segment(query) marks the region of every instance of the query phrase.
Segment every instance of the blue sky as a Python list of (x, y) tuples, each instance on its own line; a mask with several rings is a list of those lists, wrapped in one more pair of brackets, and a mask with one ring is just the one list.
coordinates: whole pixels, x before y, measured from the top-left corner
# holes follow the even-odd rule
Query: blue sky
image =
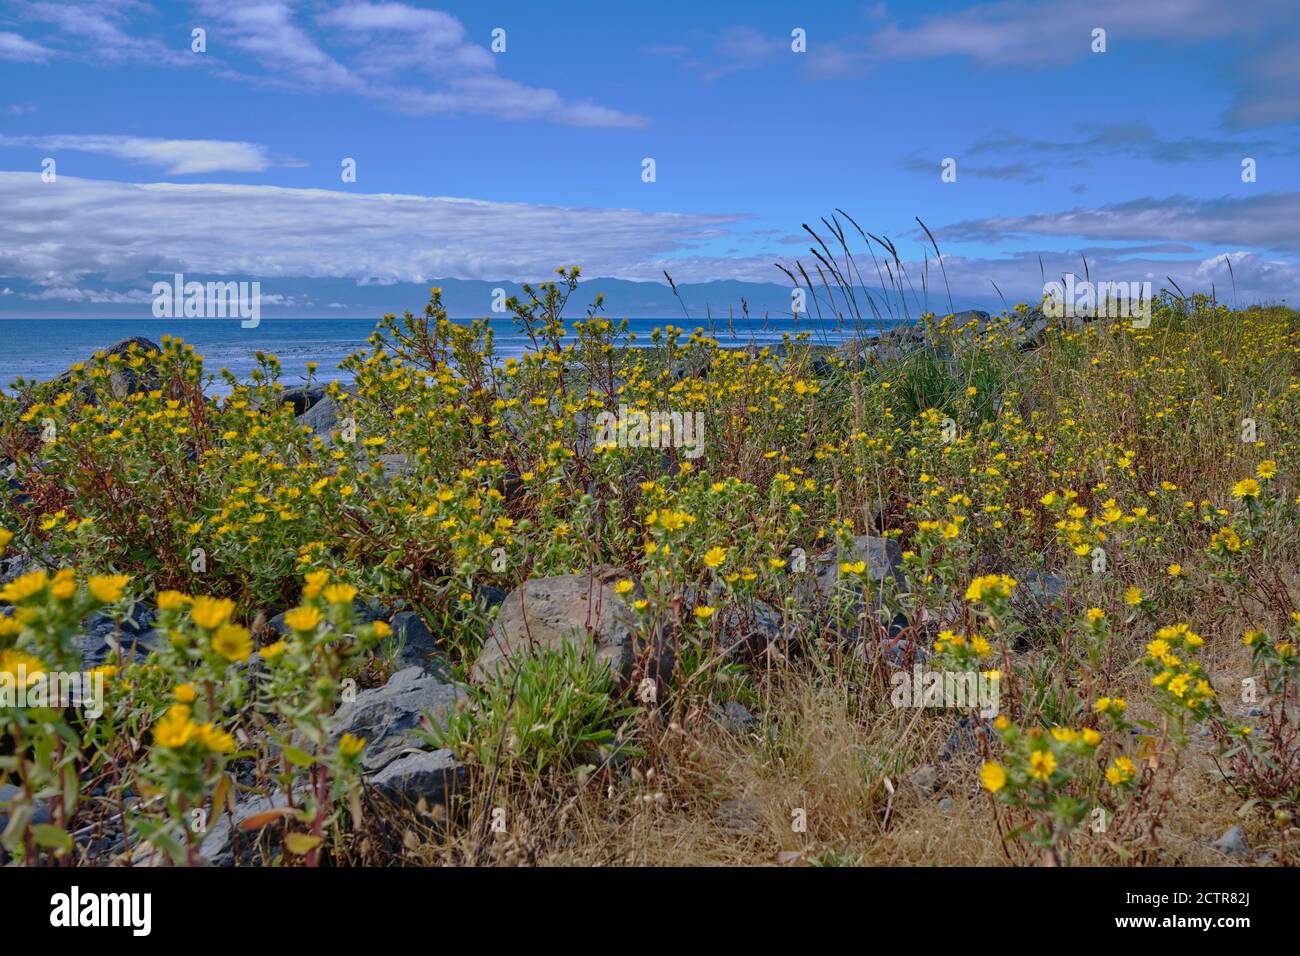
[[(589, 275), (654, 281), (666, 267), (679, 280), (781, 281), (773, 262), (810, 261), (799, 226), (841, 208), (918, 264), (925, 255), (915, 216), (935, 230), (956, 292), (965, 297), (1037, 298), (1040, 255), (1050, 276), (1083, 265), (1110, 281), (1173, 277), (1184, 290), (1228, 287), (1227, 255), (1242, 298), (1295, 301), (1300, 289), (1300, 6), (1292, 0), (1123, 0), (968, 3), (466, 3), (98, 0), (89, 4), (0, 0), (0, 315), (127, 312), (147, 307), (152, 279), (177, 271), (262, 280), (264, 293), (282, 278), (321, 280), (337, 314), (371, 314), (338, 293), (340, 278), (359, 286), (449, 278), (518, 280), (545, 276), (557, 264), (581, 262)], [(286, 310), (320, 314), (326, 303), (300, 281)], [(343, 158), (356, 159), (356, 183), (340, 181)], [(206, 53), (190, 50), (193, 28), (206, 30)], [(956, 159), (956, 182), (940, 180), (943, 159)], [(1256, 160), (1256, 182), (1242, 182), (1243, 158)], [(490, 51), (493, 29), (505, 30), (505, 53)], [(806, 53), (791, 49), (794, 29), (806, 31)], [(654, 158), (656, 181), (642, 182), (644, 158)], [(56, 160), (55, 182), (39, 175), (45, 158)], [(1092, 52), (1096, 28), (1105, 30), (1105, 53)]]

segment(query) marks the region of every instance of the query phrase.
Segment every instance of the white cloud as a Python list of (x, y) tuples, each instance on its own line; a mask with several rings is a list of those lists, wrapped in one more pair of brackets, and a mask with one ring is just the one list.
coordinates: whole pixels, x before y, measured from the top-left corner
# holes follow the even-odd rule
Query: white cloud
[(221, 171), (240, 172), (259, 172), (275, 164), (261, 145), (245, 142), (213, 140), (175, 140), (114, 135), (75, 135), (9, 136), (0, 134), (0, 146), (31, 147), (52, 152), (64, 150), (109, 155), (135, 163), (155, 166), (170, 174), (179, 175), (204, 174)]
[(1093, 208), (1078, 208), (1056, 213), (993, 217), (960, 222), (944, 228), (938, 235), (951, 241), (995, 242), (1026, 235), (1088, 238), (1095, 240), (1132, 241), (1170, 240), (1300, 252), (1300, 238), (1293, 224), (1300, 218), (1300, 192), (1270, 192), (1251, 196), (1201, 199), (1179, 196), (1158, 199), (1147, 198)]
[(58, 32), (46, 40), (50, 48), (17, 34), (0, 32), (0, 57), (38, 62), (54, 56), (69, 56), (88, 62), (130, 60), (211, 70), (218, 77), (303, 92), (334, 92), (360, 96), (416, 114), (479, 114), (507, 120), (537, 120), (573, 126), (602, 127), (644, 127), (645, 118), (496, 74), (500, 59), (484, 45), (471, 42), (461, 21), (450, 14), (399, 2), (314, 4), (306, 9), (290, 0), (196, 0), (193, 24), (208, 30), (208, 52), (198, 57), (189, 50), (188, 24), (180, 35), (172, 24), (165, 40), (142, 33), (160, 11), (139, 0), (63, 0), (24, 4), (18, 12), (22, 21), (54, 25)]
[(316, 90), (329, 89), (365, 96), (416, 114), (476, 113), (507, 120), (540, 119), (571, 126), (636, 127), (647, 125), (642, 117), (583, 101), (571, 101), (554, 90), (531, 86), (496, 74), (497, 58), (485, 47), (468, 41), (463, 23), (449, 14), (396, 2), (378, 3), (352, 2), (319, 14), (315, 21), (338, 47), (347, 49), (349, 57), (331, 55), (314, 37), (296, 23), (292, 6), (279, 0), (201, 0), (202, 11), (224, 27), (233, 45), (257, 59), (278, 81)]
[(22, 62), (44, 62), (52, 55), (52, 51), (41, 45), (12, 32), (0, 31), (0, 60), (12, 60)]
[(690, 250), (725, 231), (739, 216), (642, 212), (629, 209), (573, 208), (413, 195), (359, 194), (328, 190), (236, 185), (131, 184), (60, 176), (55, 183), (43, 183), (37, 173), (0, 172), (0, 274), (48, 285), (71, 285), (79, 275), (103, 272), (118, 278), (142, 277), (151, 272), (188, 271), (258, 278), (281, 276), (349, 278), (360, 281), (421, 281), (438, 277), (530, 279), (551, 274), (561, 264), (582, 264), (589, 274), (649, 278), (640, 263)]

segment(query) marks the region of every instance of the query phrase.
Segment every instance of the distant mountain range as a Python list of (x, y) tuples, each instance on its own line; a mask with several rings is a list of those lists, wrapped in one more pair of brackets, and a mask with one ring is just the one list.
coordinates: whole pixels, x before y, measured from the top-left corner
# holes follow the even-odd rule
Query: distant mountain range
[[(454, 319), (476, 318), (493, 314), (493, 301), (523, 293), (517, 282), (448, 278), (419, 283), (360, 284), (350, 279), (294, 277), (260, 279), (262, 317), (377, 318), (387, 313), (422, 312), (433, 286), (441, 287), (444, 306)], [(604, 293), (604, 315), (613, 318), (661, 318), (703, 323), (711, 314), (714, 321), (725, 321), (729, 314), (738, 319), (747, 311), (750, 318), (791, 316), (791, 288), (780, 284), (726, 280), (677, 284), (677, 296), (666, 283), (606, 278), (584, 278), (568, 304), (567, 316), (581, 318), (598, 293)], [(146, 280), (115, 281), (105, 276), (84, 275), (77, 289), (50, 289), (14, 279), (0, 278), (0, 318), (69, 317), (151, 318), (154, 281), (172, 281), (171, 275), (150, 275)], [(879, 289), (859, 289), (856, 293), (864, 317), (872, 317), (867, 298), (874, 298), (883, 318), (890, 317), (883, 303), (888, 299), (897, 318), (903, 317), (897, 294), (886, 297)], [(928, 304), (919, 296), (908, 295), (907, 309), (913, 318), (926, 309), (942, 314), (950, 310), (946, 295), (930, 293)], [(996, 312), (1001, 303), (969, 300), (953, 300), (953, 309), (980, 308)], [(185, 273), (184, 281), (217, 282), (254, 278)], [(802, 315), (816, 316), (816, 304), (809, 295)], [(824, 290), (819, 297), (824, 313), (828, 309)]]

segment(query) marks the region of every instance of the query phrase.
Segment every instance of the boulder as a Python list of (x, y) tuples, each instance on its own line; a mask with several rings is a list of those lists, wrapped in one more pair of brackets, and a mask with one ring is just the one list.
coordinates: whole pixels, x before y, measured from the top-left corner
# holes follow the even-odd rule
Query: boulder
[(418, 667), (430, 673), (441, 674), (446, 672), (445, 663), (435, 638), (418, 614), (411, 611), (400, 611), (389, 621), (393, 632), (381, 645), (381, 652), (391, 652), (394, 665), (399, 669)]
[[(891, 612), (882, 601), (882, 594), (887, 590), (897, 595), (907, 587), (901, 571), (902, 553), (896, 539), (859, 534), (844, 548), (839, 543), (812, 559), (800, 588), (805, 596), (804, 604), (818, 609), (818, 613), (829, 612), (829, 618), (823, 618), (831, 630), (848, 637), (855, 637), (860, 633), (861, 623), (868, 612), (864, 581), (858, 574), (839, 570), (841, 563), (855, 564), (859, 561), (866, 563), (866, 574), (870, 584), (870, 613), (876, 618), (885, 648), (897, 661), (904, 659), (907, 648), (903, 633), (910, 626), (907, 617), (900, 612)], [(871, 653), (874, 649), (862, 648), (863, 653)]]
[(380, 465), (385, 483), (406, 475), (413, 471), (415, 464), (414, 459), (410, 455), (398, 453), (379, 456), (375, 461)]
[(724, 652), (745, 655), (760, 654), (770, 646), (784, 648), (794, 640), (796, 632), (792, 622), (787, 623), (782, 613), (764, 602), (755, 598), (747, 598), (727, 604), (717, 613), (715, 634), (718, 648)]
[[(510, 659), (535, 649), (560, 648), (565, 642), (591, 640), (596, 653), (622, 682), (630, 679), (636, 659), (645, 649), (638, 640), (636, 619), (628, 603), (615, 591), (615, 584), (632, 576), (624, 570), (602, 566), (589, 574), (534, 578), (510, 593), (502, 603), (488, 637), (473, 666), (472, 679), (479, 683), (510, 672)], [(672, 660), (663, 638), (658, 639), (650, 662), (658, 674), (671, 672)], [(643, 593), (638, 584), (628, 598), (635, 599)]]
[[(233, 812), (224, 812), (213, 820), (199, 847), (199, 856), (204, 864), (217, 867), (228, 867), (236, 864), (236, 830), (239, 847), (239, 863), (247, 863), (253, 858), (255, 849), (262, 840), (273, 840), (277, 845), (282, 831), (282, 824), (277, 820), (258, 830), (243, 830), (241, 825), (247, 820), (259, 814), (289, 806), (286, 793), (278, 790), (269, 796), (261, 795), (246, 796), (238, 802)], [(134, 865), (157, 865), (161, 862), (162, 854), (143, 845), (135, 851)], [(233, 815), (234, 827), (230, 826)]]
[(346, 417), (341, 403), (334, 396), (326, 394), (306, 410), (298, 419), (299, 424), (310, 428), (313, 433), (323, 439), (328, 439), (334, 431), (341, 427), (341, 420)]
[[(393, 611), (377, 600), (369, 600), (363, 601), (360, 597), (353, 601), (353, 612), (356, 623), (362, 624), (388, 618)], [(282, 635), (290, 634), (290, 630), (285, 623), (286, 610), (276, 614), (266, 622), (266, 627)]]
[(879, 587), (889, 582), (896, 589), (901, 589), (906, 585), (902, 574), (902, 551), (896, 539), (869, 535), (854, 536), (848, 547), (842, 547), (837, 543), (828, 550), (815, 558), (810, 569), (814, 575), (816, 592), (827, 602), (846, 587), (860, 594), (861, 582), (858, 575), (841, 573), (840, 563), (854, 564), (859, 561), (866, 561), (868, 577)]
[(467, 696), (463, 688), (444, 682), (416, 667), (409, 667), (393, 675), (384, 686), (359, 692), (355, 700), (340, 707), (334, 716), (330, 742), (334, 746), (345, 732), (366, 740), (360, 763), (367, 772), (378, 771), (401, 756), (405, 750), (425, 750), (429, 746), (417, 731), (428, 728), (425, 718), (442, 723), (457, 704)]
[(713, 704), (710, 709), (712, 717), (723, 729), (732, 734), (741, 735), (751, 732), (759, 726), (760, 720), (738, 701), (731, 700), (720, 704)]
[[(152, 366), (139, 370), (129, 368), (125, 360), (115, 366), (108, 380), (109, 391), (114, 398), (122, 399), (133, 393), (156, 388), (158, 384), (157, 372)], [(135, 355), (161, 354), (161, 347), (144, 337), (131, 337), (118, 342), (103, 351), (106, 356), (118, 355), (122, 356)], [(90, 402), (93, 397), (93, 390), (88, 383), (80, 386), (81, 401)], [(71, 382), (77, 373), (66, 371), (56, 379), (57, 383)]]
[(1213, 844), (1213, 848), (1226, 856), (1239, 857), (1249, 854), (1250, 848), (1246, 840), (1243, 828), (1239, 826), (1234, 826), (1227, 831)]
[(972, 309), (954, 313), (949, 317), (949, 325), (953, 328), (961, 328), (972, 322), (978, 323), (978, 330), (986, 329), (991, 315), (986, 311)]
[(1052, 642), (1065, 619), (1065, 602), (1068, 596), (1066, 579), (1060, 575), (1034, 570), (1026, 570), (1022, 572), (1013, 571), (1011, 575), (1018, 583), (1011, 601), (1012, 612), (1022, 626), (1021, 639), (1017, 642), (1021, 647)]
[(143, 661), (151, 651), (161, 649), (166, 639), (162, 633), (153, 628), (155, 614), (152, 608), (142, 604), (136, 604), (120, 626), (112, 618), (102, 614), (95, 614), (85, 622), (86, 632), (77, 638), (83, 668), (90, 669), (117, 659), (119, 647), (125, 662)]
[(309, 387), (304, 385), (285, 389), (280, 396), (281, 405), (287, 404), (292, 406), (294, 415), (300, 417), (326, 397), (326, 389), (322, 386), (313, 386)]
[(398, 758), (369, 778), (368, 782), (388, 798), (396, 802), (413, 804), (422, 799), (429, 803), (443, 803), (460, 787), (465, 775), (465, 767), (455, 759), (450, 750), (441, 749), (430, 752), (414, 753)]

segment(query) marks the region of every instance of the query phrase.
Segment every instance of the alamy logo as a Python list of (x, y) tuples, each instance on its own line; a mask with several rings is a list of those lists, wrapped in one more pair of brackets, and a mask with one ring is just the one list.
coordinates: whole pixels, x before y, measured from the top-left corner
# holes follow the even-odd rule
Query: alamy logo
[(1064, 283), (1054, 281), (1046, 283), (1043, 288), (1044, 301), (1043, 311), (1049, 318), (1080, 317), (1132, 318), (1134, 328), (1145, 328), (1150, 325), (1152, 301), (1151, 282), (1077, 282), (1074, 274), (1068, 274)]
[(73, 885), (69, 893), (59, 893), (51, 896), (50, 926), (64, 928), (89, 927), (130, 927), (136, 937), (149, 936), (151, 931), (151, 893), (81, 893), (78, 886)]
[(28, 671), (25, 664), (20, 664), (13, 671), (0, 671), (0, 709), (13, 708), (80, 708), (88, 719), (98, 719), (104, 712), (104, 673), (100, 671), (84, 672), (66, 672)]
[(980, 716), (990, 720), (999, 713), (1000, 679), (996, 672), (960, 671), (925, 671), (917, 664), (911, 672), (897, 671), (891, 675), (891, 702), (895, 708), (965, 708), (978, 709)]
[(688, 459), (694, 459), (703, 453), (704, 427), (704, 412), (650, 411), (630, 408), (621, 404), (617, 413), (607, 411), (599, 413), (595, 419), (597, 447), (620, 447), (681, 448)]
[(241, 318), (241, 327), (248, 329), (255, 328), (260, 324), (260, 281), (186, 282), (182, 273), (176, 273), (171, 283), (164, 280), (154, 283), (152, 288), (154, 318)]

